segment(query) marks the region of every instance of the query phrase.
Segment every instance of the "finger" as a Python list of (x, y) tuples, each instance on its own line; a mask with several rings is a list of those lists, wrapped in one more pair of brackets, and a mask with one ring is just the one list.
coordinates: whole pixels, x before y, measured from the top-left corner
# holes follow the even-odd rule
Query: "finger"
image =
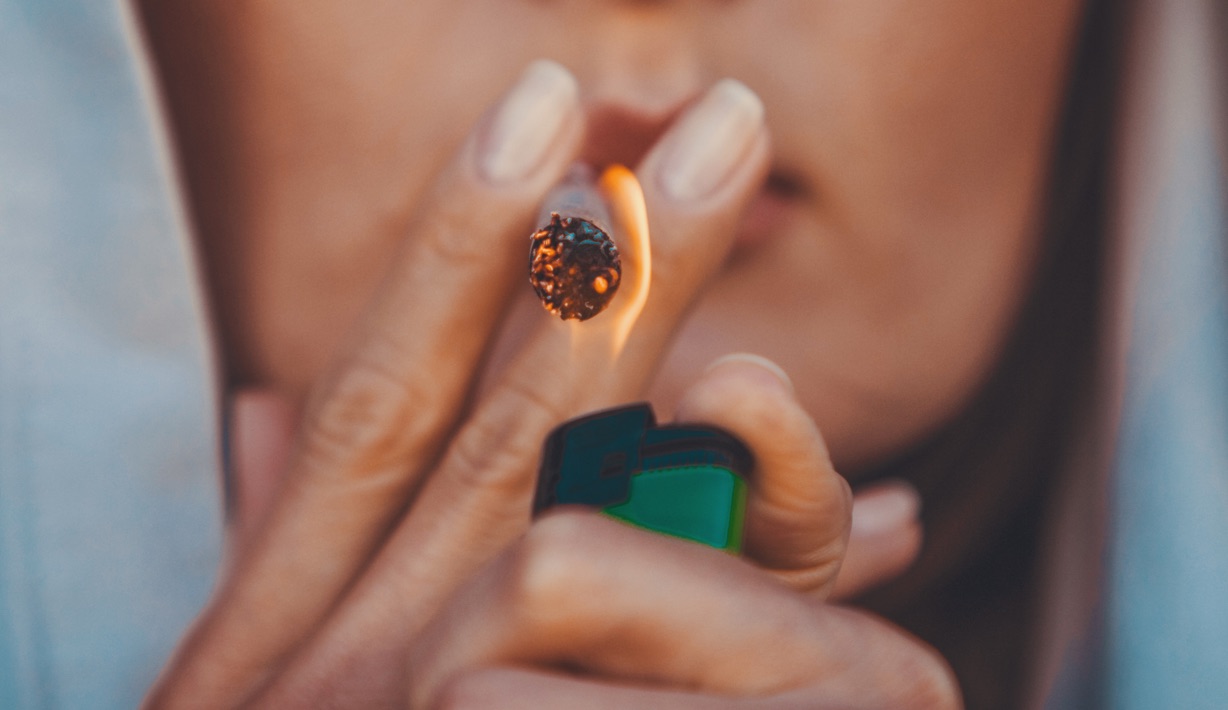
[(849, 599), (900, 575), (910, 567), (920, 552), (923, 534), (919, 517), (920, 497), (913, 487), (902, 481), (892, 481), (877, 485), (857, 494), (853, 501), (851, 533), (846, 554), (831, 595), (833, 599)]
[(273, 503), (276, 491), (285, 473), (298, 416), (288, 399), (269, 389), (246, 388), (236, 392), (230, 400), (228, 483), (228, 555), (231, 559), (249, 544), (261, 521), (265, 518)]
[(811, 417), (797, 400), (786, 375), (774, 364), (758, 356), (740, 354), (718, 359), (682, 397), (675, 413), (679, 420), (716, 425), (738, 435), (755, 454), (755, 472), (750, 478), (745, 527), (745, 554), (796, 589), (824, 596), (831, 590), (844, 557), (850, 526), (851, 496), (848, 484), (834, 469), (824, 443)]
[[(587, 710), (611, 710), (667, 708), (674, 710), (735, 710), (746, 705), (732, 698), (666, 689), (642, 687), (595, 677), (580, 678), (559, 673), (515, 668), (483, 668), (458, 674), (445, 685), (434, 702), (431, 710), (485, 710), (496, 707), (502, 710), (571, 710), (578, 707)], [(796, 704), (765, 704), (758, 699), (753, 707), (765, 710), (775, 707), (797, 708)]]
[[(511, 365), (457, 436), (394, 544), (402, 550), (422, 550), (430, 539), (452, 551), (444, 556), (472, 568), (484, 557), (458, 554), (460, 550), (485, 550), (491, 555), (524, 529), (542, 441), (549, 430), (567, 417), (638, 395), (687, 307), (731, 243), (737, 217), (759, 186), (767, 163), (767, 140), (760, 101), (739, 83), (721, 82), (673, 127), (638, 168), (652, 227), (652, 287), (624, 350), (618, 351), (613, 339), (619, 330), (616, 320), (579, 324), (545, 320), (543, 327)], [(671, 192), (664, 187), (689, 161), (712, 164), (720, 179), (699, 194)], [(713, 122), (724, 129), (724, 141), (712, 142)]]
[(410, 706), (429, 708), (451, 681), (472, 668), (511, 665), (568, 668), (613, 679), (722, 695), (767, 697), (782, 693), (803, 693), (807, 699), (842, 707), (957, 707), (959, 692), (947, 665), (935, 652), (903, 632), (869, 615), (823, 604), (792, 591), (738, 559), (695, 544), (651, 534), (586, 513), (564, 512), (541, 519), (524, 539), (466, 585), (421, 634), (410, 658)]
[[(433, 460), (460, 410), (470, 379), (506, 297), (506, 290), (523, 266), (523, 236), (544, 193), (562, 176), (578, 147), (583, 127), (574, 79), (555, 63), (533, 63), (492, 114), (483, 120), (429, 192), (371, 308), (362, 319), (331, 375), (313, 392), (285, 486), (264, 530), (226, 587), (222, 588), (168, 677), (184, 696), (199, 693), (209, 707), (227, 705), (217, 689), (251, 686), (259, 672), (301, 640), (356, 575), (398, 512), (424, 469)], [(193, 664), (193, 657), (215, 660)]]
[[(624, 399), (641, 391), (681, 317), (731, 245), (736, 219), (761, 183), (767, 160), (767, 139), (760, 100), (739, 83), (728, 81), (719, 83), (654, 146), (638, 170), (651, 227), (651, 287), (642, 311), (625, 314), (638, 316), (624, 349), (614, 339), (621, 329), (616, 309), (611, 318), (580, 324), (545, 320), (539, 333), (516, 358), (450, 448), (437, 477), (442, 496), (471, 491), (518, 499), (514, 511), (518, 520), (524, 519), (520, 502), (527, 503), (542, 439), (551, 426), (573, 414)], [(700, 194), (670, 192), (663, 186), (694, 162), (714, 165), (717, 181)], [(629, 297), (615, 307), (622, 310), (635, 301)], [(713, 130), (730, 140), (712, 142)], [(642, 274), (628, 274), (628, 285), (639, 280)]]
[[(457, 584), (524, 531), (529, 522), (530, 498), (543, 438), (552, 427), (574, 413), (613, 404), (639, 393), (689, 303), (729, 249), (739, 214), (758, 188), (767, 169), (768, 143), (761, 102), (745, 86), (729, 81), (719, 83), (666, 133), (637, 170), (651, 223), (653, 276), (650, 293), (621, 356), (611, 345), (619, 329), (611, 318), (631, 302), (621, 294), (608, 312), (581, 324), (543, 317), (542, 326), (479, 405), (458, 434), (411, 509), (346, 604), (281, 677), (271, 697), (313, 684), (322, 692), (380, 695), (381, 689), (401, 681), (395, 676), (371, 677), (370, 660), (402, 653), (401, 641), (426, 622)], [(340, 692), (334, 685), (358, 676), (364, 681)], [(353, 639), (365, 639), (361, 653), (355, 653)], [(638, 263), (632, 250), (627, 261), (632, 268)], [(626, 283), (635, 283), (638, 274), (626, 274)], [(414, 589), (410, 600), (401, 590)]]

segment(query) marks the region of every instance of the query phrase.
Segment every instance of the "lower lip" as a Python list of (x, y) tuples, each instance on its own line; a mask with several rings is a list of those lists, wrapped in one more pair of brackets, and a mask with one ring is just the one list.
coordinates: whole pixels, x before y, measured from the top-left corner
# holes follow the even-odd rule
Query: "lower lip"
[(736, 249), (758, 248), (771, 241), (787, 223), (796, 206), (796, 200), (770, 188), (765, 188), (752, 201), (744, 213), (736, 235), (734, 245)]

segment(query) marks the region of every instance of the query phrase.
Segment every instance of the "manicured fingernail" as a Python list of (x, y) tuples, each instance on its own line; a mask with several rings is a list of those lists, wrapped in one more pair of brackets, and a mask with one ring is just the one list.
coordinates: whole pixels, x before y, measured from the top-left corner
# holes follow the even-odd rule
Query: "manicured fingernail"
[(714, 360), (704, 371), (708, 372), (730, 363), (748, 363), (766, 371), (783, 385), (786, 390), (792, 392), (794, 388), (790, 378), (784, 370), (774, 362), (762, 356), (749, 353), (731, 353)]
[(759, 98), (743, 84), (731, 79), (724, 79), (716, 84), (684, 118), (671, 138), (675, 143), (666, 155), (661, 174), (661, 184), (667, 193), (679, 200), (699, 199), (711, 193), (729, 177), (759, 132), (763, 122), (764, 108)]
[(485, 176), (494, 183), (506, 183), (528, 176), (541, 162), (569, 119), (578, 108), (578, 89), (576, 81), (566, 69), (552, 61), (538, 60), (528, 66), (517, 84), (506, 96), (490, 124), (482, 146), (481, 164)]
[(892, 481), (857, 496), (854, 501), (852, 520), (852, 535), (870, 537), (892, 533), (916, 523), (920, 513), (921, 501), (918, 492), (910, 485), (902, 481)]

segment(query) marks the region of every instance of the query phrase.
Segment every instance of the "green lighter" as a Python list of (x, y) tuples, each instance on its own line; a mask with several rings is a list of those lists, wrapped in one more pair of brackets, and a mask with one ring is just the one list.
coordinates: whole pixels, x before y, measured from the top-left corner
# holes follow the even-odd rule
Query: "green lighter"
[(657, 425), (651, 405), (640, 403), (598, 412), (568, 421), (556, 428), (546, 439), (533, 509), (534, 517), (555, 505), (575, 504), (598, 507), (603, 513), (643, 528), (703, 543), (733, 553), (740, 552), (747, 492), (744, 476), (750, 472), (754, 460), (747, 447), (731, 434), (715, 427), (695, 425)]

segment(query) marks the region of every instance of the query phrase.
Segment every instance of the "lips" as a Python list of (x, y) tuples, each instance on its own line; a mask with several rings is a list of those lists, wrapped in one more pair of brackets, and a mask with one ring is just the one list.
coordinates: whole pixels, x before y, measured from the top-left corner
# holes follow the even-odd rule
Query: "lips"
[(602, 104), (587, 106), (587, 128), (585, 142), (581, 154), (582, 160), (598, 168), (617, 163), (632, 167), (636, 166), (667, 129), (685, 105), (679, 105), (666, 112), (651, 113), (636, 110), (624, 105)]
[(807, 194), (805, 183), (782, 168), (774, 166), (759, 193), (751, 202), (742, 216), (735, 240), (735, 249), (740, 250), (754, 248), (766, 243), (781, 232)]

